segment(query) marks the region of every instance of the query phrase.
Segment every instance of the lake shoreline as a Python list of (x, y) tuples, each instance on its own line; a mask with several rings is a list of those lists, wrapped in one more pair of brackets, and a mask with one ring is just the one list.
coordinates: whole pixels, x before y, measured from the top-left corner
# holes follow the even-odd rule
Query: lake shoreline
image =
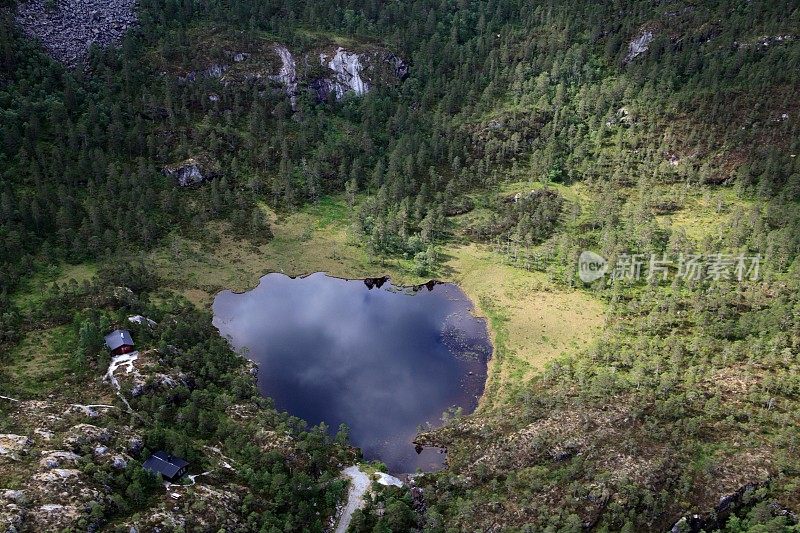
[[(471, 413), (478, 409), (484, 392), (494, 348), (487, 320), (476, 315), (476, 306), (458, 285), (436, 280), (410, 286), (392, 285), (389, 275), (376, 278), (345, 278), (320, 272), (295, 277), (275, 272), (263, 275), (255, 288), (241, 293), (228, 290), (217, 293), (213, 302), (214, 324), (237, 352), (264, 371), (255, 372), (262, 395), (274, 399), (277, 408), (315, 425), (323, 421), (332, 429), (344, 421), (350, 429), (353, 444), (361, 449), (366, 458), (384, 461), (392, 473), (411, 474), (420, 469), (433, 472), (446, 467), (446, 450), (432, 450), (412, 459), (410, 453), (422, 425), (428, 430), (441, 426), (443, 414), (456, 406), (460, 412)], [(389, 426), (404, 420), (408, 437), (376, 437)], [(414, 295), (424, 299), (393, 299), (392, 294)], [(355, 343), (344, 347), (345, 357), (331, 347), (344, 343)], [(368, 386), (363, 381), (370, 372), (375, 373)], [(360, 397), (358, 410), (348, 403)], [(329, 381), (339, 384), (337, 390), (330, 390)], [(387, 359), (385, 352), (397, 352)], [(303, 302), (291, 302), (297, 296)], [(386, 347), (380, 344), (388, 336)], [(327, 312), (337, 316), (323, 316)]]

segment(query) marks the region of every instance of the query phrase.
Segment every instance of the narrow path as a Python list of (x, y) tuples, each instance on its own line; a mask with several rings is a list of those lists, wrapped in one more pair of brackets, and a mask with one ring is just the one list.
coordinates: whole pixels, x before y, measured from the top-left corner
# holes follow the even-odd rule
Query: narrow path
[(134, 351), (130, 353), (114, 356), (104, 377), (104, 380), (110, 382), (116, 390), (116, 394), (125, 405), (129, 413), (143, 421), (142, 417), (134, 411), (123, 394), (119, 383), (115, 375), (116, 370), (121, 366), (127, 367), (125, 372), (129, 374), (135, 370), (134, 362), (139, 358), (139, 351)]
[(369, 491), (371, 483), (368, 476), (359, 469), (357, 465), (353, 465), (343, 470), (343, 474), (350, 478), (351, 483), (348, 492), (348, 501), (341, 514), (335, 533), (345, 533), (349, 526), (354, 512), (364, 506), (364, 495)]
[(105, 376), (105, 380), (109, 381), (118, 391), (120, 386), (118, 381), (114, 374), (119, 367), (126, 366), (126, 373), (130, 373), (135, 370), (134, 363), (138, 358), (139, 354), (138, 350), (133, 352), (119, 355), (112, 358)]
[(194, 485), (196, 484), (196, 480), (198, 477), (210, 475), (212, 473), (211, 471), (207, 471), (200, 474), (190, 475), (186, 476), (188, 477), (190, 481), (190, 485)]
[(70, 404), (69, 408), (65, 412), (65, 414), (69, 413), (73, 408), (77, 409), (83, 412), (86, 416), (91, 417), (97, 416), (97, 409), (116, 409), (117, 407), (111, 405), (97, 404), (91, 404), (87, 405), (79, 404)]

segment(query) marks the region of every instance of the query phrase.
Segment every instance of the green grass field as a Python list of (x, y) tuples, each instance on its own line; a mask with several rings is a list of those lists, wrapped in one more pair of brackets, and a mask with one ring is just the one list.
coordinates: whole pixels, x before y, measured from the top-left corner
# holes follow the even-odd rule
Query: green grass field
[[(293, 276), (322, 271), (338, 277), (355, 278), (389, 275), (397, 284), (413, 284), (428, 281), (416, 275), (410, 260), (373, 258), (351, 230), (351, 210), (342, 196), (326, 196), (293, 214), (278, 214), (263, 206), (276, 236), (267, 244), (257, 245), (234, 237), (225, 223), (210, 223), (201, 241), (174, 234), (147, 256), (167, 288), (201, 307), (209, 307), (216, 293), (225, 289), (243, 291), (255, 286), (262, 275), (278, 271)], [(470, 243), (450, 244), (441, 249), (443, 265), (435, 277), (458, 284), (473, 301), (477, 315), (486, 317), (495, 347), (495, 356), (491, 364), (482, 409), (501, 404), (537, 375), (549, 361), (587, 350), (599, 336), (605, 322), (605, 304), (586, 291), (555, 285), (545, 274), (516, 268), (486, 246)], [(683, 207), (670, 214), (657, 216), (659, 224), (674, 229), (682, 228), (691, 239), (699, 240), (718, 231), (733, 211), (751, 205), (728, 189), (687, 191), (659, 191), (660, 195), (679, 195)], [(63, 371), (65, 354), (59, 354), (48, 342), (56, 332), (48, 333), (24, 340), (10, 362), (20, 390), (31, 394), (48, 389)], [(37, 305), (51, 284), (89, 280), (96, 271), (95, 265), (67, 265), (34, 274), (13, 297), (16, 304), (24, 309)], [(548, 185), (585, 211), (594, 200), (583, 184), (567, 186)], [(539, 182), (519, 181), (505, 184), (497, 194), (498, 198), (544, 186)], [(454, 218), (456, 232), (492, 212), (479, 205), (474, 211)], [(636, 195), (638, 191), (628, 190), (625, 194)]]
[(61, 285), (72, 282), (79, 283), (90, 280), (97, 272), (97, 265), (86, 263), (76, 265), (64, 264), (58, 266), (48, 267), (36, 272), (24, 281), (19, 289), (12, 296), (12, 303), (23, 311), (28, 310), (40, 304), (44, 299), (50, 288), (55, 284)]
[[(351, 210), (342, 196), (328, 196), (294, 214), (279, 215), (264, 207), (276, 236), (267, 244), (257, 245), (234, 237), (225, 223), (209, 223), (202, 240), (193, 240), (174, 233), (163, 244), (146, 256), (168, 290), (202, 307), (210, 306), (216, 293), (226, 289), (241, 291), (254, 287), (263, 275), (274, 271), (296, 276), (322, 271), (338, 277), (355, 278), (389, 275), (396, 284), (415, 284), (427, 281), (414, 273), (410, 260), (373, 258), (351, 231)], [(496, 405), (535, 376), (549, 360), (585, 349), (597, 335), (603, 324), (604, 305), (581, 291), (558, 289), (545, 276), (504, 264), (501, 257), (481, 245), (453, 245), (442, 248), (443, 264), (436, 278), (458, 284), (473, 301), (477, 315), (486, 317), (496, 350), (490, 369), (483, 407)], [(10, 359), (9, 368), (17, 392), (33, 397), (57, 386), (56, 381), (68, 371), (68, 354), (61, 351), (57, 338), (67, 334), (67, 328), (57, 328), (24, 338)], [(38, 305), (51, 283), (82, 282), (96, 274), (96, 267), (88, 264), (63, 267), (35, 274), (13, 298), (22, 309)], [(503, 194), (519, 189), (520, 183), (505, 188)]]

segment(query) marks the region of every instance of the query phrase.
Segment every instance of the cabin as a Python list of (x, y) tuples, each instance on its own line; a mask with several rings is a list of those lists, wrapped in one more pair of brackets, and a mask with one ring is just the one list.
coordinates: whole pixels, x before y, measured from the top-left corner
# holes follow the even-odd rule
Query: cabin
[(159, 475), (164, 479), (168, 481), (173, 482), (177, 480), (181, 477), (186, 474), (189, 464), (186, 460), (171, 455), (163, 451), (157, 451), (148, 458), (143, 464), (143, 468), (155, 474)]
[(105, 343), (112, 355), (116, 356), (132, 352), (134, 348), (134, 344), (129, 330), (120, 330), (118, 329), (105, 336)]

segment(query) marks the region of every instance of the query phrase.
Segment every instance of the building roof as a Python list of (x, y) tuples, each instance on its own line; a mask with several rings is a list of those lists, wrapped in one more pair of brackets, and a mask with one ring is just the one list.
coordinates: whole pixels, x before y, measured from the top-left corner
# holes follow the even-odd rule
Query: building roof
[(105, 341), (106, 345), (111, 351), (126, 345), (133, 346), (134, 344), (130, 332), (127, 330), (120, 330), (118, 329), (105, 336)]
[(143, 463), (143, 468), (164, 476), (170, 479), (174, 478), (181, 470), (190, 464), (183, 459), (170, 455), (163, 451), (156, 452)]

